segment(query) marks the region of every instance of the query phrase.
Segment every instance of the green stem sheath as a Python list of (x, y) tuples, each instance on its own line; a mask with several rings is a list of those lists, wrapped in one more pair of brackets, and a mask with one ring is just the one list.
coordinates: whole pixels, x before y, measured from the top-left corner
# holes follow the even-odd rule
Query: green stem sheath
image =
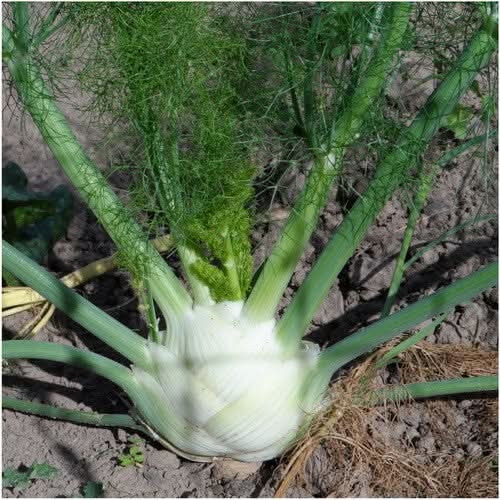
[(390, 314), (392, 307), (394, 303), (406, 268), (405, 265), (406, 258), (412, 242), (414, 232), (422, 210), (433, 185), (433, 181), (437, 172), (437, 166), (433, 165), (427, 173), (424, 165), (422, 165), (419, 175), (418, 182), (418, 187), (410, 213), (404, 235), (399, 254), (397, 258), (388, 293), (381, 316), (383, 318)]
[(439, 381), (413, 383), (406, 385), (390, 386), (379, 389), (373, 393), (373, 397), (369, 398), (369, 405), (381, 404), (387, 401), (401, 402), (406, 400), (448, 396), (461, 394), (494, 392), (498, 392), (498, 376), (483, 376), (462, 378)]
[(221, 237), (224, 238), (226, 254), (227, 255), (226, 259), (222, 262), (228, 281), (230, 287), (236, 300), (243, 300), (243, 293), (241, 289), (240, 280), (237, 268), (236, 259), (231, 236), (228, 228), (224, 228), (221, 233)]
[(395, 58), (403, 43), (413, 7), (410, 2), (395, 2), (384, 6), (383, 18), (384, 22), (380, 37), (372, 58), (369, 63), (358, 86), (354, 91), (348, 108), (336, 121), (332, 129), (333, 133), (328, 142), (329, 149), (339, 147), (347, 147), (355, 140), (363, 125), (365, 116), (375, 104), (393, 69)]
[(318, 65), (316, 58), (317, 35), (319, 27), (321, 23), (321, 5), (317, 5), (312, 21), (310, 30), (308, 34), (307, 54), (305, 63), (303, 96), (304, 110), (304, 125), (307, 138), (310, 146), (314, 149), (318, 147), (316, 130), (315, 125), (315, 112), (316, 106), (314, 88), (314, 81)]
[(306, 185), (289, 217), (277, 243), (261, 269), (259, 276), (244, 306), (244, 313), (246, 317), (256, 322), (266, 321), (273, 318), (281, 298), (318, 220), (320, 208), (326, 203), (331, 183), (340, 170), (341, 159), (337, 156), (335, 152), (327, 156), (316, 158), (307, 180)]
[(395, 191), (446, 118), (455, 108), (459, 100), (475, 78), (478, 71), (486, 65), (497, 46), (497, 42), (493, 35), (495, 28), (486, 23), (484, 28), (477, 33), (457, 61), (454, 67), (428, 100), (426, 104), (402, 136), (395, 148), (382, 162), (377, 169), (373, 180), (337, 229), (327, 246), (302, 284), (278, 325), (278, 335), (285, 346), (292, 351), (297, 348), (301, 339), (336, 278), (359, 244), (372, 222), (390, 197)]
[(7, 242), (3, 241), (2, 246), (2, 263), (3, 267), (14, 274), (24, 283), (32, 288), (43, 296), (71, 318), (135, 364), (142, 367), (149, 366), (149, 358), (146, 347), (147, 341), (110, 316), (90, 302), (66, 286), (59, 280)]
[(19, 358), (45, 360), (59, 362), (68, 364), (91, 371), (111, 381), (128, 393), (136, 393), (138, 389), (138, 385), (133, 377), (131, 370), (120, 364), (105, 357), (92, 352), (70, 346), (41, 341), (25, 340), (11, 340), (2, 342), (2, 357), (7, 360)]
[[(352, 109), (346, 111), (332, 127), (335, 131), (335, 139), (324, 145), (326, 152), (319, 154), (313, 144), (308, 144), (315, 154), (315, 158), (304, 188), (278, 240), (264, 265), (244, 307), (245, 316), (255, 322), (266, 321), (273, 318), (282, 296), (317, 223), (320, 211), (327, 201), (331, 185), (340, 172), (345, 149), (354, 140), (363, 123), (363, 117), (374, 103), (385, 83), (386, 75), (390, 70), (394, 58), (401, 44), (407, 27), (412, 7), (409, 3), (397, 3), (390, 7), (390, 13), (378, 46), (363, 79), (355, 92)], [(305, 112), (306, 128), (309, 116)], [(312, 105), (308, 97), (309, 111)]]
[(444, 313), (431, 323), (401, 342), (389, 351), (381, 358), (377, 361), (376, 366), (377, 369), (381, 369), (395, 359), (398, 355), (407, 350), (423, 339), (432, 334), (435, 330), (446, 318), (447, 314)]
[(20, 98), (40, 132), (44, 140), (83, 199), (95, 214), (124, 256), (132, 263), (145, 263), (146, 274), (151, 274), (152, 293), (166, 316), (178, 315), (191, 305), (191, 298), (181, 283), (160, 255), (149, 242), (138, 224), (133, 220), (123, 204), (112, 190), (104, 176), (86, 154), (78, 142), (45, 82), (40, 72), (29, 56), (29, 48), (25, 48), (17, 42), (28, 35), (25, 30), (12, 33), (4, 24), (3, 29), (3, 51), (10, 55), (6, 61), (11, 76), (14, 81)]
[(27, 51), (29, 47), (30, 42), (29, 23), (29, 13), (28, 4), (25, 2), (17, 2), (13, 4), (13, 22), (17, 36), (17, 43), (22, 51)]
[(369, 326), (362, 329), (328, 348), (320, 354), (318, 366), (310, 381), (310, 391), (311, 397), (316, 397), (326, 390), (330, 379), (336, 371), (363, 354), (369, 353), (375, 348), (411, 328), (428, 319), (444, 313), (454, 306), (467, 301), (483, 291), (497, 284), (498, 276), (498, 262), (495, 262), (468, 276), (463, 278), (431, 295)]
[(209, 287), (198, 279), (191, 270), (191, 266), (195, 264), (199, 257), (197, 255), (190, 247), (179, 244), (177, 246), (177, 251), (180, 258), (185, 275), (189, 284), (194, 303), (198, 305), (204, 305), (211, 304), (213, 301), (211, 297)]
[(2, 396), (2, 407), (11, 410), (36, 415), (53, 419), (69, 421), (73, 423), (96, 426), (119, 427), (130, 428), (135, 430), (142, 431), (143, 429), (130, 415), (124, 414), (102, 414), (86, 411), (58, 408), (51, 405), (34, 402), (25, 401), (15, 398), (7, 396)]
[(427, 172), (423, 164), (420, 171), (418, 181), (418, 187), (405, 231), (400, 251), (396, 263), (386, 301), (382, 312), (381, 317), (387, 316), (390, 312), (395, 300), (405, 271), (408, 267), (405, 262), (412, 241), (415, 228), (432, 186), (436, 174), (439, 168), (442, 168), (452, 160), (464, 152), (469, 148), (480, 144), (489, 138), (494, 137), (495, 132), (488, 134), (484, 134), (473, 138), (448, 152), (440, 159)]

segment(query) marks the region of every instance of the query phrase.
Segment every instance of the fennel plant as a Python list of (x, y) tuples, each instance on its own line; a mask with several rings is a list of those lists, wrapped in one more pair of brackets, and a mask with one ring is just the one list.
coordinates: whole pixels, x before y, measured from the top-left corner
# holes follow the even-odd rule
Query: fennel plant
[[(3, 358), (42, 359), (72, 364), (111, 380), (125, 392), (134, 406), (129, 416), (87, 413), (4, 397), (3, 407), (93, 425), (126, 426), (144, 432), (186, 458), (203, 461), (219, 456), (255, 462), (279, 456), (304, 432), (314, 415), (328, 403), (327, 388), (333, 374), (351, 361), (424, 321), (440, 315), (497, 283), (496, 262), (320, 351), (318, 345), (302, 340), (317, 309), (381, 209), (416, 166), (422, 154), (496, 50), (496, 14), (491, 7), (477, 10), (475, 31), (418, 114), (380, 154), (376, 171), (368, 186), (344, 218), (281, 317), (277, 317), (279, 303), (314, 230), (333, 183), (341, 176), (347, 151), (366, 136), (369, 122), (384, 103), (384, 92), (412, 30), (412, 3), (358, 4), (338, 3), (316, 4), (296, 9), (286, 4), (264, 8), (243, 34), (237, 27), (246, 18), (217, 5), (144, 3), (53, 4), (40, 20), (31, 4), (13, 2), (3, 26), (3, 60), (24, 110), (29, 114), (65, 173), (116, 244), (121, 265), (130, 272), (142, 304), (149, 335), (145, 339), (105, 313), (4, 241), (2, 266), (128, 360), (130, 367), (78, 348), (31, 340), (3, 341)], [(99, 168), (79, 144), (57, 104), (56, 75), (51, 74), (43, 46), (60, 33), (80, 61), (76, 71), (82, 87), (94, 97), (90, 108), (112, 130), (121, 129), (128, 142), (122, 155), (134, 180), (133, 201), (143, 209), (142, 224), (136, 221), (133, 210), (118, 197)], [(295, 142), (312, 164), (304, 186), (279, 237), (263, 265), (254, 274), (250, 238), (256, 149), (271, 131), (271, 122), (295, 133)], [(497, 390), (496, 376), (388, 388), (378, 394), (385, 398), (418, 397)], [(188, 284), (187, 288), (148, 239), (148, 233), (168, 228)], [(270, 87), (284, 88), (272, 101), (267, 100)], [(272, 24), (273, 35), (261, 27)]]

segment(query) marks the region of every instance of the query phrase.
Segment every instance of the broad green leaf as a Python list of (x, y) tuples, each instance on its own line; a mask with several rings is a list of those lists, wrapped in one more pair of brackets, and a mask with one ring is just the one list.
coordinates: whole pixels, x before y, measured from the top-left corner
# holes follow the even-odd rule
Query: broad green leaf
[(62, 185), (49, 192), (36, 192), (28, 190), (28, 178), (17, 164), (10, 162), (3, 168), (2, 175), (3, 228), (4, 238), (23, 253), (36, 261), (41, 262), (57, 239), (63, 235), (71, 219), (73, 204), (73, 198), (68, 188)]
[(6, 468), (2, 475), (2, 486), (5, 488), (16, 488), (20, 490), (25, 489), (30, 486), (31, 482), (38, 479), (52, 479), (57, 475), (58, 469), (46, 463), (36, 463), (24, 470), (15, 469), (11, 467)]
[(104, 491), (103, 484), (100, 482), (88, 481), (82, 488), (82, 494), (83, 498), (104, 498)]
[(35, 463), (30, 468), (30, 472), (29, 479), (50, 479), (56, 476), (58, 472), (58, 469), (46, 463), (39, 464)]
[(16, 488), (23, 489), (28, 488), (31, 482), (29, 476), (29, 471), (21, 471), (17, 470), (12, 467), (7, 467), (4, 471), (2, 475), (2, 488)]

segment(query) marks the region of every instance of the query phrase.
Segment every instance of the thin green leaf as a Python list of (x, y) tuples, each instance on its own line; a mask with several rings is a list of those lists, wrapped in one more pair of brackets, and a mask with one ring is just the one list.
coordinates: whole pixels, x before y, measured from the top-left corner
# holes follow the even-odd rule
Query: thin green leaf
[(489, 220), (497, 219), (499, 217), (495, 214), (488, 214), (483, 216), (473, 218), (463, 223), (458, 225), (451, 229), (445, 232), (437, 238), (433, 240), (429, 243), (423, 247), (410, 258), (404, 265), (405, 270), (409, 268), (414, 263), (424, 254), (438, 245), (454, 234), (464, 229), (469, 226), (482, 222)]
[(418, 186), (411, 209), (400, 250), (396, 263), (390, 286), (381, 316), (384, 317), (390, 313), (395, 300), (406, 268), (404, 264), (409, 250), (415, 229), (424, 205), (431, 190), (434, 178), (439, 168), (433, 164), (428, 170), (422, 164), (418, 179)]
[(488, 140), (494, 139), (497, 135), (498, 131), (496, 129), (492, 131), (475, 137), (454, 148), (450, 151), (445, 154), (438, 160), (437, 165), (444, 168), (449, 163), (458, 156), (471, 147), (476, 146)]
[(440, 324), (446, 319), (446, 314), (444, 314), (419, 331), (403, 341), (386, 353), (376, 364), (376, 368), (380, 369), (386, 366), (394, 360), (398, 355), (412, 347), (417, 343), (433, 333), (439, 324)]

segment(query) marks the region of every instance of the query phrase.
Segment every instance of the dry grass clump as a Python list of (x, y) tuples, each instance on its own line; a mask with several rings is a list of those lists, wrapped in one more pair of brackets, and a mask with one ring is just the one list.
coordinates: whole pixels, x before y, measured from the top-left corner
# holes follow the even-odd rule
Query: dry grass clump
[(458, 344), (438, 344), (422, 341), (403, 354), (403, 361), (400, 366), (401, 381), (405, 383), (435, 379), (441, 379), (459, 377), (493, 375), (498, 373), (498, 356), (496, 351), (486, 351), (466, 345)]
[[(278, 470), (281, 479), (274, 497), (285, 497), (291, 485), (305, 486), (308, 492), (320, 496), (346, 497), (350, 496), (383, 497), (497, 497), (496, 437), (498, 413), (497, 400), (482, 399), (460, 405), (454, 400), (440, 400), (400, 403), (387, 402), (374, 408), (363, 402), (382, 384), (382, 377), (387, 377), (387, 370), (377, 372), (374, 368), (375, 363), (390, 347), (390, 345), (370, 357), (332, 385), (332, 403), (326, 411), (315, 420), (309, 432), (285, 458)], [(399, 383), (494, 374), (498, 371), (497, 353), (460, 345), (440, 345), (423, 342), (400, 355), (395, 373), (388, 377)]]

